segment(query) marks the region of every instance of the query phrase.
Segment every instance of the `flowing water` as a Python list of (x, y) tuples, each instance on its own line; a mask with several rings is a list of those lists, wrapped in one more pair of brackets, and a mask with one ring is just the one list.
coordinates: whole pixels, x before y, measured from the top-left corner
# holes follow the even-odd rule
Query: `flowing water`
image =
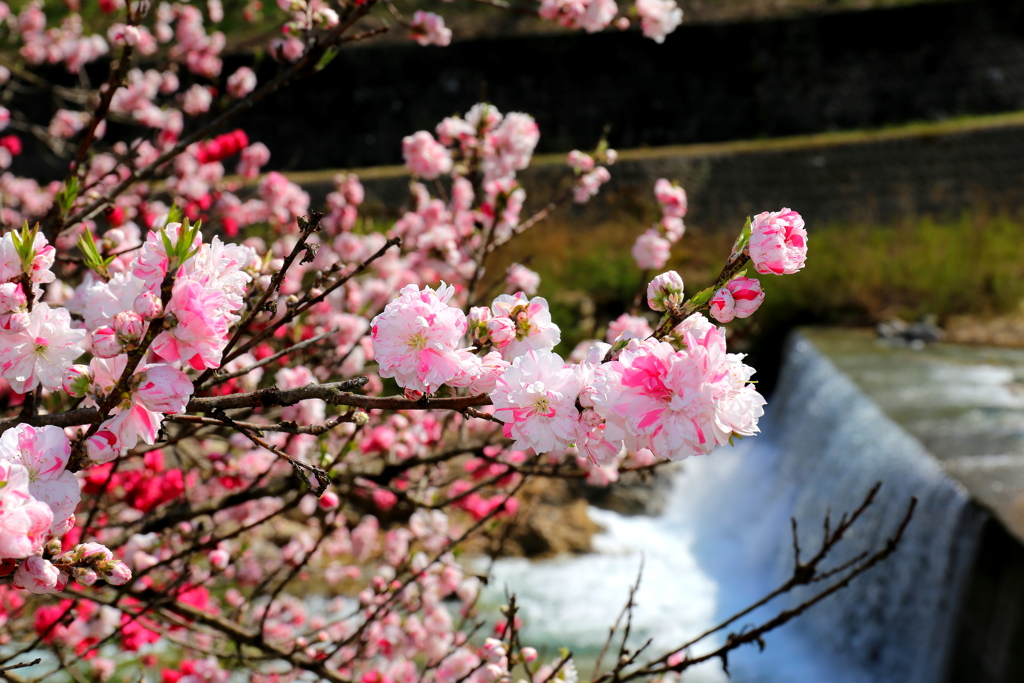
[[(634, 644), (653, 638), (651, 651), (660, 655), (760, 597), (786, 579), (794, 567), (789, 518), (798, 520), (805, 557), (816, 549), (825, 513), (854, 510), (876, 480), (884, 483), (877, 501), (834, 554), (836, 563), (883, 544), (897, 526), (912, 495), (919, 497), (918, 511), (895, 555), (792, 623), (768, 635), (764, 653), (749, 645), (730, 657), (731, 680), (740, 683), (940, 683), (944, 676), (952, 637), (985, 514), (914, 436), (896, 423), (820, 350), (828, 339), (796, 335), (789, 348), (784, 373), (758, 437), (706, 457), (690, 458), (675, 473), (670, 507), (659, 517), (626, 517), (597, 509), (591, 513), (606, 531), (595, 539), (595, 554), (534, 562), (511, 558), (496, 562), (490, 597), (496, 603), (505, 589), (516, 593), (526, 625), (525, 637), (554, 647), (569, 646), (583, 661), (593, 660), (621, 608), (643, 558), (644, 570), (634, 618)], [(946, 385), (946, 403), (970, 403), (992, 395), (973, 386)], [(770, 616), (810, 595), (806, 588), (739, 622), (735, 629)], [(693, 668), (684, 679), (701, 682), (728, 680), (718, 663)], [(876, 369), (892, 374), (892, 354), (882, 351)], [(722, 643), (720, 639), (692, 650), (698, 654)], [(590, 678), (592, 664), (580, 666), (582, 679)], [(862, 348), (874, 349), (874, 341), (861, 339)], [(975, 372), (982, 379), (1000, 374)]]

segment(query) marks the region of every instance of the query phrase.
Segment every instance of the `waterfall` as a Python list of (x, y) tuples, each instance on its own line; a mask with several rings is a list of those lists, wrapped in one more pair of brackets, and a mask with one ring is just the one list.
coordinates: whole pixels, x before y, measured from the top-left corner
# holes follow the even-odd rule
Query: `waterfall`
[[(592, 515), (606, 529), (595, 541), (595, 554), (535, 562), (508, 558), (495, 563), (489, 598), (497, 603), (506, 589), (518, 594), (528, 639), (571, 648), (586, 660), (597, 652), (624, 601), (643, 556), (644, 571), (634, 623), (635, 643), (653, 637), (652, 652), (661, 654), (750, 603), (787, 579), (794, 567), (789, 518), (796, 518), (805, 559), (818, 548), (825, 512), (831, 508), (833, 520), (857, 507), (876, 480), (884, 483), (874, 504), (836, 550), (836, 564), (865, 550), (880, 548), (900, 523), (911, 495), (919, 498), (916, 514), (895, 554), (788, 625), (768, 635), (764, 654), (749, 645), (730, 657), (730, 673), (735, 683), (941, 683), (985, 515), (917, 440), (889, 418), (805, 336), (798, 333), (791, 338), (781, 379), (762, 424), (762, 435), (704, 457), (687, 459), (675, 473), (671, 503), (661, 517), (626, 517), (596, 509)], [(734, 630), (771, 616), (811, 595), (811, 586), (735, 624)], [(717, 663), (695, 667), (683, 680), (727, 681)], [(588, 679), (591, 669), (583, 665), (580, 677)]]

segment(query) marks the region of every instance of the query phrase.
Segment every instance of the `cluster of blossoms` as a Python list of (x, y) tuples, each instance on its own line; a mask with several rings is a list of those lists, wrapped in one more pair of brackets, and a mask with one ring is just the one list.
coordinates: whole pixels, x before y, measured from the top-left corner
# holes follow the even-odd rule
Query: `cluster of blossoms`
[[(436, 392), (441, 385), (489, 394), (495, 416), (504, 422), (504, 435), (515, 440), (512, 448), (542, 454), (574, 447), (600, 465), (623, 451), (649, 450), (654, 456), (674, 460), (709, 452), (732, 439), (756, 434), (764, 400), (749, 382), (753, 369), (743, 364), (741, 355), (727, 353), (724, 333), (697, 311), (677, 323), (662, 339), (646, 338), (652, 331), (644, 318), (624, 316), (611, 325), (609, 344), (594, 341), (579, 363), (566, 363), (553, 350), (560, 340), (560, 330), (552, 321), (546, 301), (538, 296), (530, 299), (523, 293), (498, 296), (490, 307), (473, 307), (467, 315), (450, 303), (455, 288), (445, 285), (438, 291), (409, 285), (372, 323), (375, 356), (382, 374), (417, 396)], [(763, 213), (752, 220), (747, 250), (756, 270), (764, 273), (805, 261), (807, 237), (798, 214), (785, 210), (778, 214)], [(765, 297), (757, 280), (741, 276), (729, 279), (711, 296), (710, 313), (721, 322), (751, 315)], [(656, 277), (648, 286), (648, 303), (654, 311), (670, 311), (669, 320), (684, 304), (682, 279), (673, 270)], [(681, 234), (686, 205), (685, 191), (663, 179), (656, 184), (656, 195), (664, 213), (662, 226)], [(462, 346), (468, 332), (469, 346)]]
[(685, 190), (666, 179), (658, 179), (655, 185), (655, 196), (660, 208), (662, 216), (661, 220), (638, 237), (632, 249), (632, 254), (639, 268), (643, 270), (659, 270), (665, 267), (670, 254), (671, 246), (683, 237), (685, 230), (684, 219), (688, 206)]
[[(555, 352), (563, 337), (540, 290), (540, 275), (519, 263), (487, 280), (488, 255), (543, 219), (545, 210), (530, 215), (517, 175), (529, 165), (540, 136), (533, 117), (482, 103), (403, 140), (402, 150), (413, 179), (409, 208), (385, 235), (360, 214), (367, 194), (355, 174), (338, 174), (321, 219), (311, 214), (309, 194), (278, 172), (263, 173), (271, 152), (240, 129), (214, 129), (279, 82), (261, 84), (252, 67), (223, 68), (225, 3), (99, 1), (113, 25), (92, 35), (71, 0), (67, 12), (31, 2), (0, 14), (24, 62), (0, 72), (0, 83), (22, 82), (32, 64), (61, 64), (72, 74), (104, 55), (117, 56), (119, 73), (85, 99), (54, 89), (55, 112), (32, 129), (70, 163), (68, 180), (44, 184), (5, 171), (0, 179), (0, 403), (9, 411), (0, 428), (0, 578), (0, 642), (55, 651), (54, 666), (100, 681), (157, 670), (168, 683), (227, 683), (238, 666), (238, 643), (257, 683), (323, 678), (371, 683), (511, 683), (526, 666), (534, 683), (577, 683), (571, 659), (541, 664), (536, 651), (519, 643), (520, 620), (510, 611), (482, 643), (462, 626), (478, 620), (481, 581), (456, 554), (460, 545), (530, 512), (513, 495), (539, 471), (582, 476), (597, 486), (617, 480), (619, 473), (693, 455), (755, 432), (763, 401), (749, 381), (752, 370), (725, 348), (724, 331), (707, 321), (749, 316), (763, 298), (755, 279), (724, 274), (711, 290), (687, 301), (679, 274), (665, 271), (648, 286), (649, 307), (664, 316), (623, 315), (609, 325), (606, 341), (584, 341), (566, 361)], [(250, 0), (241, 11), (247, 22), (277, 13), (284, 28), (266, 53), (307, 73), (344, 41), (366, 36), (348, 30), (378, 2), (336, 4), (321, 0)], [(756, 217), (741, 252), (760, 273), (791, 273), (803, 266), (806, 234), (798, 214), (785, 210)], [(663, 179), (654, 187), (663, 219), (637, 243), (640, 266), (661, 271), (682, 231), (687, 199), (682, 189)], [(613, 0), (542, 0), (542, 17), (589, 31), (630, 26)], [(602, 142), (592, 153), (570, 152), (571, 185), (559, 202), (588, 202), (610, 179), (617, 154)], [(674, 0), (638, 0), (635, 9), (645, 35), (662, 42), (682, 18)], [(425, 45), (447, 45), (453, 36), (438, 14), (416, 12), (407, 35)], [(22, 141), (14, 134), (0, 138), (0, 168), (17, 167)], [(0, 129), (27, 130), (15, 97), (0, 107)], [(225, 242), (252, 227), (240, 245)], [(39, 220), (40, 230), (12, 228)], [(318, 596), (300, 599), (297, 585)]]

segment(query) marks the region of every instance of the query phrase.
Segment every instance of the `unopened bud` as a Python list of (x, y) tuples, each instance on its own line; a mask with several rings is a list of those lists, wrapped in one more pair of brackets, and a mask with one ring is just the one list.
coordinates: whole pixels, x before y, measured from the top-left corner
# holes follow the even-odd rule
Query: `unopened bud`
[(133, 305), (134, 311), (140, 315), (143, 320), (150, 321), (160, 317), (163, 311), (162, 303), (160, 299), (154, 292), (147, 291), (138, 295), (135, 300)]
[(98, 575), (96, 571), (87, 567), (78, 567), (74, 569), (73, 574), (75, 581), (84, 586), (92, 586), (98, 579)]
[(60, 539), (52, 538), (44, 545), (44, 554), (52, 556), (59, 554), (63, 548)]
[(90, 367), (82, 364), (78, 364), (70, 366), (66, 369), (62, 378), (62, 388), (71, 396), (77, 398), (83, 397), (88, 393), (93, 382), (93, 375)]
[(222, 570), (226, 568), (230, 561), (230, 555), (226, 550), (220, 549), (215, 549), (209, 553), (208, 558), (212, 566), (218, 570)]
[(121, 344), (125, 345), (139, 341), (142, 337), (145, 331), (145, 322), (140, 314), (134, 311), (124, 311), (119, 313), (114, 317), (113, 328)]
[(118, 341), (116, 333), (113, 328), (105, 326), (95, 330), (92, 334), (92, 343), (93, 351), (99, 358), (112, 358), (120, 354), (123, 349), (122, 344)]
[(531, 647), (523, 647), (520, 652), (524, 660), (528, 663), (530, 663), (536, 660), (538, 656), (537, 650)]
[(368, 423), (369, 419), (369, 415), (365, 411), (359, 410), (354, 413), (352, 417), (352, 422), (358, 426), (362, 426)]
[(327, 491), (319, 498), (318, 503), (319, 507), (324, 510), (332, 510), (337, 508), (340, 502), (338, 494), (332, 491)]
[(117, 561), (113, 567), (106, 572), (105, 578), (108, 584), (118, 586), (123, 585), (133, 578), (131, 570), (125, 563)]

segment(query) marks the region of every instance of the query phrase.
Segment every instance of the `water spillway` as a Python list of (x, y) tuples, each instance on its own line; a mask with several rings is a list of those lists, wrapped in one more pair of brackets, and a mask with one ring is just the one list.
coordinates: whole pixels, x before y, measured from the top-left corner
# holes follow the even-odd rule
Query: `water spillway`
[[(789, 577), (793, 566), (789, 519), (796, 518), (805, 557), (818, 548), (824, 514), (855, 510), (875, 481), (884, 483), (875, 503), (835, 552), (835, 563), (883, 545), (896, 528), (912, 495), (920, 502), (897, 553), (794, 622), (768, 635), (764, 654), (751, 647), (730, 658), (732, 680), (741, 683), (952, 683), (960, 681), (1003, 683), (1023, 680), (1024, 577), (1023, 506), (1016, 504), (1024, 482), (1024, 352), (938, 345), (924, 349), (896, 348), (858, 331), (804, 330), (791, 338), (782, 375), (758, 437), (705, 457), (688, 459), (674, 475), (674, 491), (665, 513), (657, 517), (625, 517), (596, 509), (593, 516), (607, 529), (596, 541), (597, 554), (535, 562), (508, 558), (497, 563), (492, 591), (515, 590), (527, 624), (527, 637), (572, 648), (584, 658), (598, 651), (634, 580), (642, 556), (645, 566), (634, 624), (637, 643), (653, 636), (655, 653), (666, 652), (709, 625), (747, 605)], [(740, 629), (808, 597), (808, 591), (796, 593), (736, 625)], [(721, 668), (714, 664), (696, 668), (686, 680), (725, 681)]]

